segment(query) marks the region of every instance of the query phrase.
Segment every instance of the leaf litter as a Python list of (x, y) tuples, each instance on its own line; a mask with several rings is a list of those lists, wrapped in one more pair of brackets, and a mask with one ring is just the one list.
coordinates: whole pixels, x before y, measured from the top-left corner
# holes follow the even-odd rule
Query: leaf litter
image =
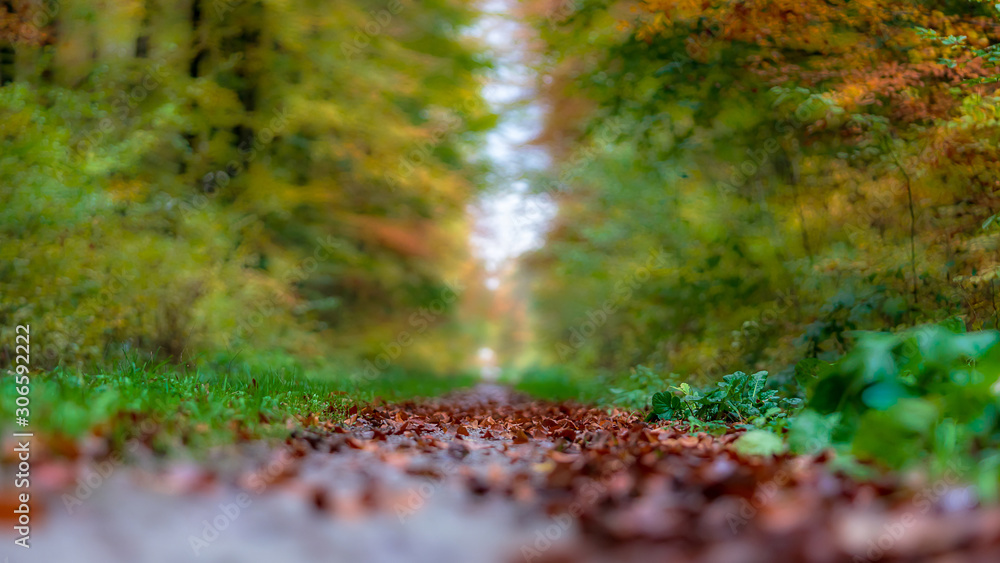
[[(167, 561), (167, 554), (192, 554), (184, 539), (198, 532), (197, 522), (216, 505), (243, 491), (253, 500), (246, 519), (236, 519), (198, 559), (264, 561), (272, 554), (285, 560), (312, 560), (324, 551), (333, 561), (541, 561), (726, 561), (1000, 561), (1000, 510), (977, 505), (957, 479), (928, 482), (912, 476), (880, 476), (862, 481), (838, 471), (831, 453), (795, 457), (772, 445), (737, 448), (742, 429), (730, 428), (722, 434), (691, 433), (687, 423), (647, 423), (631, 412), (533, 400), (498, 386), (483, 385), (440, 398), (351, 408), (345, 420), (314, 420), (311, 427), (293, 432), (281, 450), (240, 454), (236, 461), (124, 469), (81, 506), (74, 518), (60, 506), (66, 480), (49, 490), (50, 529), (39, 526), (39, 550), (85, 562), (107, 554), (99, 539), (81, 540), (89, 528), (111, 538), (114, 521), (84, 523), (79, 515), (102, 516), (134, 503), (157, 503), (158, 528), (124, 539), (136, 561)], [(75, 545), (47, 544), (50, 533), (78, 538)], [(261, 535), (268, 528), (285, 529), (284, 535)], [(290, 517), (297, 525), (275, 522)]]

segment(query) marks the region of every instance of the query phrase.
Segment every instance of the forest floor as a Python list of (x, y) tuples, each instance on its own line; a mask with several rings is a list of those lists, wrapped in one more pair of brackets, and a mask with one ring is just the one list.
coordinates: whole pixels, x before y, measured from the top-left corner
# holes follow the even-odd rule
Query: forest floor
[(827, 456), (741, 457), (730, 447), (739, 430), (716, 436), (688, 433), (685, 425), (649, 425), (630, 413), (533, 400), (496, 385), (484, 384), (440, 398), (351, 408), (343, 420), (314, 420), (308, 431), (296, 431), (277, 449), (256, 441), (196, 463), (149, 459), (40, 464), (33, 469), (35, 487), (43, 501), (36, 504), (30, 551), (14, 550), (5, 538), (0, 553), (14, 561), (141, 562), (218, 561), (454, 562), (685, 561), (751, 562), (778, 561), (1000, 561), (1000, 509), (977, 507), (970, 490), (951, 478), (929, 483), (911, 474), (862, 483), (837, 472)]

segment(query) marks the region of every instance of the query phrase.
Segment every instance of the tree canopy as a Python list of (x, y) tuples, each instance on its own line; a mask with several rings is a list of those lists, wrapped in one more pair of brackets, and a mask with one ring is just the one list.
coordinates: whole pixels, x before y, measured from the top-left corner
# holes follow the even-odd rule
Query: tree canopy
[[(853, 329), (894, 327), (961, 314), (972, 327), (996, 327), (996, 194), (1000, 181), (992, 163), (998, 131), (992, 48), (1000, 35), (996, 8), (988, 3), (921, 1), (787, 1), (695, 2), (680, 0), (625, 2), (589, 0), (561, 10), (549, 6), (533, 14), (544, 43), (542, 90), (552, 109), (544, 138), (563, 164), (537, 186), (559, 197), (560, 212), (546, 247), (533, 256), (540, 319), (551, 355), (576, 364), (618, 370), (644, 362), (683, 374), (725, 373), (748, 366), (789, 365), (803, 355), (831, 358), (844, 351), (845, 333)], [(591, 321), (579, 302), (595, 307), (609, 297), (620, 306), (591, 337), (573, 337)], [(629, 285), (652, 251), (667, 257), (644, 281)]]
[[(474, 41), (460, 34), (477, 14), (468, 4), (454, 0), (353, 0), (332, 5), (318, 1), (280, 2), (265, 0), (131, 0), (109, 3), (86, 0), (15, 0), (0, 3), (0, 254), (0, 323), (5, 331), (28, 320), (48, 328), (37, 337), (50, 362), (96, 360), (124, 347), (183, 358), (222, 353), (230, 357), (247, 345), (282, 350), (308, 357), (334, 349), (378, 353), (377, 344), (410, 325), (411, 315), (442, 299), (458, 276), (467, 228), (464, 209), (477, 188), (479, 169), (469, 157), (495, 119), (480, 96), (481, 78), (492, 65)], [(424, 324), (443, 324), (452, 313), (440, 312)]]

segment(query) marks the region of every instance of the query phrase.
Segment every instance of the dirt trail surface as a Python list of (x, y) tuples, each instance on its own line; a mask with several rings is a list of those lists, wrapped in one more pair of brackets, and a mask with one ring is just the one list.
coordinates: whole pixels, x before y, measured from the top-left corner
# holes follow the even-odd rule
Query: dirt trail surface
[(309, 431), (295, 433), (281, 450), (250, 450), (215, 463), (149, 468), (117, 466), (80, 495), (71, 488), (47, 492), (43, 516), (33, 528), (30, 551), (14, 549), (10, 538), (4, 538), (0, 553), (11, 561), (130, 562), (442, 562), (703, 561), (731, 563), (777, 561), (1000, 561), (1000, 511), (973, 506), (970, 493), (948, 478), (935, 483), (858, 483), (830, 471), (825, 457), (742, 458), (730, 448), (737, 432), (718, 437), (686, 434), (685, 428), (652, 426), (627, 413), (532, 401), (496, 386), (485, 385), (440, 399), (352, 409), (346, 421), (315, 421)]

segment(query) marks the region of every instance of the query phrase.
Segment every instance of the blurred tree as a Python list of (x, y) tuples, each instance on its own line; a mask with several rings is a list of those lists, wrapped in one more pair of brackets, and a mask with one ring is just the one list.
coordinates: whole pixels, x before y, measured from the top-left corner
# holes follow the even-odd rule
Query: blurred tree
[[(560, 196), (560, 214), (546, 247), (533, 258), (539, 281), (537, 307), (553, 354), (606, 298), (620, 301), (615, 313), (563, 361), (618, 370), (637, 363), (659, 364), (666, 370), (702, 376), (790, 363), (802, 355), (827, 355), (841, 352), (846, 332), (862, 328), (887, 328), (960, 313), (974, 326), (998, 324), (995, 302), (996, 241), (994, 231), (982, 229), (996, 211), (997, 171), (990, 146), (998, 134), (993, 86), (965, 86), (991, 75), (982, 52), (956, 50), (957, 39), (932, 40), (931, 35), (964, 37), (981, 49), (1000, 38), (995, 8), (987, 4), (924, 0), (690, 2), (682, 0), (647, 0), (639, 3), (585, 0), (567, 9), (561, 1), (535, 5), (535, 20), (545, 40), (543, 91), (552, 109), (544, 138), (563, 162), (536, 185)], [(622, 287), (651, 250), (662, 247), (669, 257), (664, 266), (634, 288)]]
[(93, 360), (126, 346), (177, 358), (254, 348), (277, 348), (308, 357), (345, 349), (372, 355), (407, 322), (412, 313), (441, 297), (464, 252), (465, 206), (475, 190), (477, 171), (467, 157), (494, 119), (479, 96), (480, 78), (490, 63), (461, 33), (477, 13), (458, 0), (353, 0), (332, 6), (317, 0), (126, 0), (10, 0), (0, 3), (0, 233), (0, 335), (21, 323), (37, 323), (39, 346), (50, 351), (47, 363)]

